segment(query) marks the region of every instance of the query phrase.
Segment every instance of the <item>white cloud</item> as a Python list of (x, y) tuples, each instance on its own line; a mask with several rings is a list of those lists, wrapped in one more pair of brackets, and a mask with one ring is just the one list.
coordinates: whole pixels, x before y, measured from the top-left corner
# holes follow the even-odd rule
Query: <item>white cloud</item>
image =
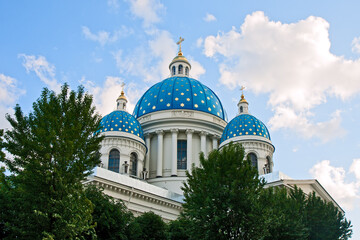
[(328, 121), (313, 123), (309, 119), (313, 114), (309, 112), (302, 112), (298, 113), (292, 108), (280, 105), (275, 108), (274, 116), (270, 119), (269, 124), (274, 131), (283, 128), (293, 129), (297, 133), (306, 138), (311, 138), (315, 137), (320, 139), (324, 142), (330, 141), (335, 138), (342, 137), (344, 136), (346, 132), (341, 126), (341, 111), (338, 110), (331, 114), (331, 119)]
[(205, 73), (206, 71), (199, 62), (192, 59), (192, 57), (189, 57), (188, 59), (191, 65), (190, 77), (197, 79), (199, 79), (201, 75)]
[(35, 73), (40, 79), (42, 81), (52, 90), (56, 92), (60, 91), (61, 86), (57, 81), (55, 77), (55, 66), (47, 61), (45, 57), (43, 56), (38, 56), (36, 59), (36, 56), (32, 55), (19, 54), (19, 57), (23, 58), (23, 65), (26, 69), (27, 72), (34, 71)]
[[(116, 64), (122, 74), (128, 74), (142, 78), (144, 82), (149, 82), (153, 83), (158, 82), (170, 75), (169, 65), (172, 60), (177, 54), (177, 45), (168, 31), (156, 30), (148, 34), (153, 38), (147, 42), (145, 46), (140, 46), (129, 54), (125, 55), (122, 49), (112, 54), (116, 60)], [(190, 61), (192, 68), (189, 75), (197, 78), (205, 72), (205, 70), (200, 63), (194, 60)], [(185, 56), (192, 60), (191, 56)]]
[(352, 51), (356, 53), (360, 53), (360, 37), (355, 37), (352, 42)]
[(354, 159), (352, 165), (350, 167), (349, 171), (350, 173), (354, 173), (356, 177), (357, 180), (360, 181), (360, 159)]
[(205, 17), (204, 16), (204, 21), (208, 22), (215, 21), (216, 21), (216, 17), (214, 15), (207, 13)]
[[(116, 109), (116, 100), (121, 93), (122, 89), (121, 85), (124, 81), (121, 78), (113, 76), (107, 76), (103, 86), (97, 86), (94, 82), (87, 80), (83, 77), (80, 81), (84, 86), (94, 97), (94, 102), (96, 106), (98, 112), (104, 116)], [(135, 83), (131, 82), (126, 84), (124, 89), (125, 95), (128, 100), (127, 106), (127, 110), (131, 115), (137, 100), (141, 97), (139, 96), (143, 93), (141, 88)]]
[(198, 47), (202, 47), (204, 39), (203, 41), (203, 37), (202, 39), (201, 37), (197, 39), (196, 46)]
[(16, 102), (19, 98), (21, 95), (25, 94), (25, 90), (21, 89), (17, 86), (17, 80), (9, 76), (0, 73), (0, 127), (1, 129), (10, 127), (10, 125), (6, 119), (5, 120), (5, 115), (6, 113), (13, 114), (13, 108)]
[(158, 0), (127, 0), (130, 4), (130, 9), (133, 15), (144, 20), (143, 21), (145, 27), (149, 27), (151, 24), (159, 22), (161, 19), (159, 15), (161, 13), (165, 11), (165, 8), (163, 4)]
[[(317, 134), (309, 134), (313, 137), (328, 138), (325, 127), (329, 125), (335, 129), (340, 126), (340, 115), (334, 116), (328, 121), (321, 123), (312, 122), (309, 118), (312, 114), (311, 109), (326, 102), (328, 97), (336, 97), (344, 100), (360, 92), (360, 60), (348, 60), (341, 56), (336, 56), (330, 52), (329, 25), (324, 19), (312, 16), (298, 22), (289, 24), (271, 21), (261, 12), (255, 12), (246, 17), (244, 22), (239, 29), (233, 28), (228, 32), (206, 37), (204, 41), (204, 54), (219, 61), (220, 82), (232, 89), (238, 86), (244, 85), (250, 90), (256, 93), (269, 93), (269, 103), (276, 115), (270, 120), (270, 128), (275, 129), (286, 127), (296, 129), (299, 125), (306, 126), (314, 126), (318, 129)], [(310, 136), (303, 131), (305, 137)], [(296, 124), (292, 121), (301, 121)], [(326, 132), (321, 133), (322, 129)]]
[(113, 9), (117, 10), (120, 6), (119, 1), (117, 0), (108, 0), (107, 2), (108, 6), (112, 8)]
[(353, 209), (355, 204), (358, 205), (360, 197), (359, 192), (360, 183), (359, 172), (354, 172), (360, 170), (360, 159), (354, 159), (352, 164), (349, 170), (350, 173), (355, 173), (356, 177), (356, 181), (346, 181), (346, 172), (344, 168), (331, 166), (329, 160), (324, 160), (318, 163), (311, 168), (309, 172), (313, 177), (317, 179), (320, 183), (339, 204), (347, 210)]
[(116, 42), (118, 39), (126, 37), (132, 34), (133, 30), (128, 28), (125, 26), (121, 26), (121, 28), (117, 30), (112, 33), (108, 32), (102, 30), (97, 32), (96, 34), (92, 33), (88, 27), (84, 26), (82, 28), (82, 32), (86, 39), (88, 39), (97, 42), (102, 46), (106, 44)]

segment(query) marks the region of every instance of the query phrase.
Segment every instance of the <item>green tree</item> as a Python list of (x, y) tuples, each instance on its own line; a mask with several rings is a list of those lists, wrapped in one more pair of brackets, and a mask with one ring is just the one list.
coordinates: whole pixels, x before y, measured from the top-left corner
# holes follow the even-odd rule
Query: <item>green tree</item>
[(151, 240), (165, 240), (166, 238), (166, 225), (159, 215), (154, 214), (156, 213), (151, 212), (147, 212), (143, 214), (133, 219), (134, 220), (130, 223), (128, 235), (130, 240), (144, 240), (142, 239)]
[(190, 234), (188, 230), (190, 227), (190, 223), (184, 218), (180, 216), (179, 218), (175, 220), (170, 222), (168, 225), (168, 239), (171, 240), (189, 240), (190, 238)]
[(92, 204), (85, 196), (81, 182), (89, 175), (94, 167), (100, 162), (98, 152), (102, 138), (98, 134), (94, 134), (98, 129), (101, 117), (95, 113), (92, 96), (85, 93), (83, 87), (79, 87), (77, 91), (70, 91), (68, 85), (64, 84), (59, 95), (47, 89), (43, 90), (40, 98), (34, 103), (32, 112), (25, 116), (20, 107), (16, 105), (14, 117), (7, 115), (7, 119), (13, 128), (5, 132), (3, 147), (14, 157), (10, 159), (2, 159), (11, 173), (7, 180), (6, 191), (9, 207), (5, 213), (8, 217), (6, 222), (10, 233), (9, 239), (73, 239), (85, 232), (91, 235), (93, 227), (91, 223)]
[(323, 240), (340, 239), (348, 239), (352, 236), (351, 222), (347, 220), (341, 212), (331, 203), (327, 203), (313, 193), (307, 197), (305, 206), (307, 219), (306, 220), (307, 226), (309, 230), (309, 240), (315, 240), (319, 239)]
[(132, 215), (126, 208), (122, 202), (116, 200), (110, 196), (104, 194), (102, 189), (100, 189), (93, 185), (90, 185), (86, 187), (85, 193), (87, 198), (91, 201), (94, 206), (94, 210), (92, 214), (96, 233), (97, 239), (102, 240), (110, 240), (114, 239), (123, 240), (129, 239), (127, 237), (128, 231), (127, 229), (131, 219), (132, 219)]
[(6, 221), (7, 215), (6, 217), (7, 207), (7, 202), (8, 204), (6, 190), (5, 183), (6, 185), (5, 179), (6, 177), (4, 173), (5, 173), (5, 169), (4, 167), (0, 167), (0, 239), (4, 239), (7, 237), (8, 233), (8, 228), (6, 225)]
[(295, 188), (290, 190), (283, 188), (270, 188), (265, 190), (262, 194), (262, 201), (265, 207), (268, 211), (269, 221), (272, 223), (268, 225), (269, 234), (263, 239), (296, 240), (313, 240), (348, 239), (352, 236), (351, 224), (337, 208), (331, 203), (327, 203), (313, 193), (309, 194), (308, 196), (300, 189), (295, 186)]
[(264, 240), (270, 240), (274, 239), (283, 240), (307, 240), (309, 235), (307, 226), (306, 226), (305, 203), (306, 199), (304, 194), (298, 192), (294, 193), (292, 197), (289, 194), (287, 188), (266, 188), (261, 194), (261, 199), (264, 209), (266, 209), (268, 218), (268, 233)]
[(196, 239), (260, 239), (267, 233), (266, 218), (267, 220), (266, 212), (262, 207), (259, 198), (264, 185), (264, 182), (258, 178), (258, 171), (251, 164), (250, 159), (245, 159), (245, 155), (243, 147), (238, 144), (230, 144), (221, 149), (212, 151), (209, 155), (207, 160), (202, 153), (200, 156), (201, 167), (193, 167), (191, 173), (187, 172), (187, 181), (184, 185), (183, 189), (185, 199), (183, 215), (190, 221), (191, 225), (190, 229), (192, 237)]

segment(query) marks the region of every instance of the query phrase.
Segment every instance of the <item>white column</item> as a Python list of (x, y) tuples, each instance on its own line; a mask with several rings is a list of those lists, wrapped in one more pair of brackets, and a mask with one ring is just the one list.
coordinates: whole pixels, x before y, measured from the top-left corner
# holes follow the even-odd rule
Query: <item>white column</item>
[(177, 176), (177, 143), (178, 129), (171, 129), (172, 137), (172, 153), (171, 176)]
[(218, 148), (218, 142), (219, 136), (215, 135), (214, 134), (212, 141), (213, 139), (213, 150), (219, 149)]
[(156, 131), (158, 138), (158, 151), (157, 156), (158, 156), (157, 160), (157, 164), (156, 177), (162, 177), (163, 158), (163, 139), (164, 131), (160, 130), (161, 131)]
[(205, 157), (207, 157), (206, 146), (206, 137), (207, 133), (203, 131), (200, 132), (201, 140), (201, 150), (204, 154)]
[[(149, 171), (150, 163), (150, 145), (151, 135), (152, 134), (148, 133), (145, 136), (145, 142), (147, 149), (145, 164), (146, 171)], [(143, 170), (142, 168), (141, 171)]]
[(192, 142), (193, 134), (194, 130), (190, 129), (188, 129), (186, 130), (187, 138), (187, 170), (189, 170), (190, 172), (192, 165)]

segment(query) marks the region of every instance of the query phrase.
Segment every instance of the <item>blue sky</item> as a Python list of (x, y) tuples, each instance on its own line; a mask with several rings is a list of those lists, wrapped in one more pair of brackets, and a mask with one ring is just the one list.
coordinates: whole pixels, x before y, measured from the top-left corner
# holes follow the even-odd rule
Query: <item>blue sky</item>
[(176, 42), (181, 35), (185, 40), (182, 45), (183, 52), (193, 65), (191, 75), (215, 91), (221, 100), (230, 120), (236, 115), (236, 104), (240, 97), (239, 86), (246, 85), (245, 96), (249, 103), (250, 112), (268, 126), (276, 151), (274, 156), (275, 168), (294, 178), (301, 179), (316, 178), (346, 211), (347, 216), (354, 224), (354, 239), (360, 236), (357, 232), (360, 222), (360, 94), (360, 18), (358, 1), (169, 1), (152, 0), (63, 1), (4, 1), (0, 2), (0, 129), (9, 126), (4, 117), (5, 113), (12, 113), (12, 109), (17, 102), (28, 113), (44, 86), (56, 91), (65, 81), (74, 89), (81, 83), (94, 97), (98, 110), (104, 115), (113, 110), (115, 101), (121, 90), (120, 83), (126, 82), (125, 92), (130, 101), (130, 110), (148, 88), (169, 75), (168, 65), (177, 52)]

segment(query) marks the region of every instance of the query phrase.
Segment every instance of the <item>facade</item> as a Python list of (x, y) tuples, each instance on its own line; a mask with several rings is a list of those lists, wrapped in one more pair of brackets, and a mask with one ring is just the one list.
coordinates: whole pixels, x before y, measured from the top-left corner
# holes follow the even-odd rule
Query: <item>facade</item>
[(273, 155), (275, 148), (271, 141), (270, 134), (265, 124), (248, 112), (249, 104), (242, 93), (238, 105), (238, 113), (236, 117), (228, 122), (224, 107), (215, 92), (197, 80), (190, 77), (191, 65), (181, 52), (181, 44), (178, 54), (169, 65), (170, 77), (150, 87), (138, 101), (132, 115), (126, 111), (127, 100), (123, 91), (117, 100), (117, 108), (102, 119), (100, 131), (105, 137), (102, 143), (101, 152), (101, 164), (87, 183), (95, 184), (103, 187), (106, 194), (122, 200), (135, 215), (150, 211), (162, 216), (164, 220), (175, 220), (181, 211), (182, 195), (181, 187), (186, 178), (186, 171), (193, 166), (199, 166), (199, 155), (201, 151), (206, 155), (212, 150), (221, 148), (231, 142), (242, 144), (253, 165), (267, 181), (269, 186), (281, 186), (290, 187), (298, 184), (307, 194), (313, 190), (321, 197), (327, 201), (331, 201), (341, 209), (331, 197), (316, 180), (293, 180), (278, 173), (273, 173)]

